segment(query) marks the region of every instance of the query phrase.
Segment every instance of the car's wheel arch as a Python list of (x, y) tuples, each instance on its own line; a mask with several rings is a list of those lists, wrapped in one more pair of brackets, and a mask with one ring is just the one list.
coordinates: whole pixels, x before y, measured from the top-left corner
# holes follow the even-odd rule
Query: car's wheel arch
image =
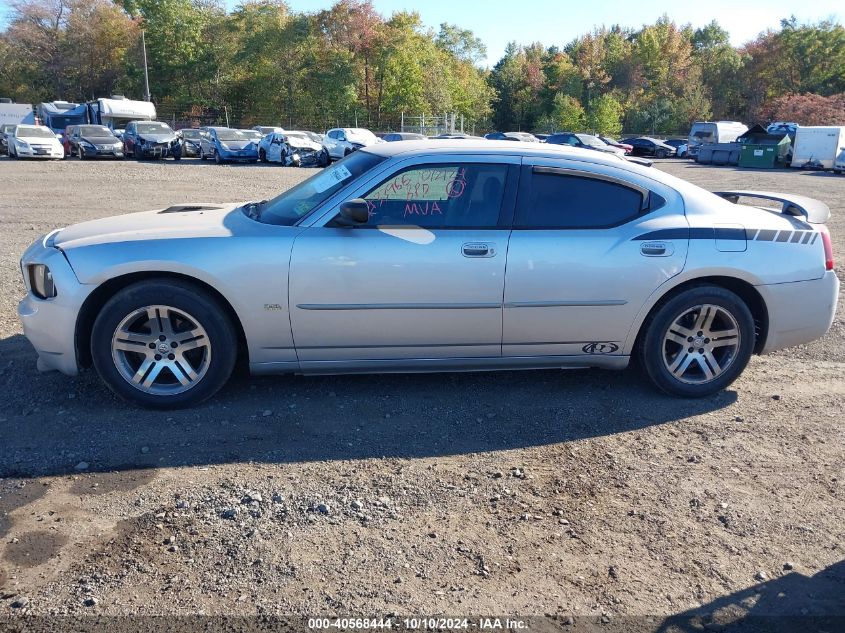
[(105, 304), (119, 291), (139, 281), (162, 281), (175, 280), (191, 284), (209, 296), (223, 309), (236, 331), (239, 358), (248, 356), (248, 349), (246, 335), (240, 319), (231, 302), (217, 289), (207, 282), (185, 274), (168, 271), (139, 271), (125, 274), (109, 279), (101, 284), (87, 296), (77, 315), (75, 331), (75, 347), (78, 366), (87, 368), (92, 365), (90, 346), (94, 322)]
[(733, 275), (699, 275), (670, 280), (676, 282), (669, 285), (665, 284), (653, 293), (642, 307), (629, 332), (624, 348), (626, 354), (633, 354), (641, 342), (651, 318), (661, 306), (674, 297), (691, 288), (703, 286), (716, 286), (733, 292), (748, 306), (754, 320), (756, 340), (753, 353), (760, 353), (764, 346), (768, 335), (769, 315), (765, 300), (751, 281)]

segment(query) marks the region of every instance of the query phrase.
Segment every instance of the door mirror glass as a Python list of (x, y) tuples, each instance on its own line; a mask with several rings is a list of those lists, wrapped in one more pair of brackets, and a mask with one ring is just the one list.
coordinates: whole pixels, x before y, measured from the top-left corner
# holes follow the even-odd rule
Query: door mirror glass
[(341, 219), (350, 225), (366, 224), (369, 219), (369, 213), (367, 201), (357, 198), (342, 202), (340, 209), (340, 215)]

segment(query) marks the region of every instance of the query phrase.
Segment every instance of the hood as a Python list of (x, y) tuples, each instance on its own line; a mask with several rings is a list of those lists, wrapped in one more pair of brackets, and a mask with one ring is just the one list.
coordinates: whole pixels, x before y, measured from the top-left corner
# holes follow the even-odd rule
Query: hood
[(96, 145), (111, 144), (115, 144), (121, 142), (118, 138), (114, 136), (108, 136), (102, 135), (100, 136), (86, 135), (81, 137), (80, 139)]
[(58, 138), (54, 136), (50, 137), (42, 137), (28, 136), (24, 134), (16, 136), (16, 138), (25, 142), (29, 144), (39, 145), (50, 144), (61, 144)]
[[(144, 240), (174, 239), (196, 237), (224, 237), (232, 234), (227, 217), (243, 203), (227, 203), (223, 204), (205, 203), (173, 205), (165, 209), (114, 216), (76, 224), (60, 230), (51, 239), (53, 245), (64, 251), (86, 246)], [(239, 217), (241, 212), (235, 212)]]
[(235, 140), (231, 141), (219, 141), (221, 145), (225, 145), (228, 149), (233, 150), (240, 150), (247, 149), (251, 146), (255, 147), (256, 143), (251, 140)]
[(171, 142), (177, 138), (174, 133), (147, 133), (139, 132), (138, 137), (143, 139), (147, 141), (151, 141), (155, 143), (167, 143)]
[(323, 149), (321, 145), (312, 141), (306, 139), (287, 136), (287, 140), (288, 144), (291, 148), (298, 149), (319, 150)]
[(367, 146), (382, 142), (384, 141), (378, 137), (366, 135), (360, 135), (351, 133), (347, 134), (347, 138), (350, 143), (358, 144), (363, 146)]

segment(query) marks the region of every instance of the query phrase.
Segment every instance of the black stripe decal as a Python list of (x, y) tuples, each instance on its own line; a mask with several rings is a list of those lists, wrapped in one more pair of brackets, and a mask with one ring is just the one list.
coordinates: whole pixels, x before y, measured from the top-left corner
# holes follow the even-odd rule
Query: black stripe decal
[(806, 244), (813, 244), (819, 235), (817, 231), (801, 231), (758, 229), (745, 229), (724, 227), (718, 228), (696, 227), (687, 229), (682, 228), (662, 229), (646, 233), (633, 238), (632, 241), (653, 241), (679, 239), (702, 240), (710, 240), (714, 239), (734, 241), (746, 240), (751, 241), (775, 241), (783, 243), (788, 242)]

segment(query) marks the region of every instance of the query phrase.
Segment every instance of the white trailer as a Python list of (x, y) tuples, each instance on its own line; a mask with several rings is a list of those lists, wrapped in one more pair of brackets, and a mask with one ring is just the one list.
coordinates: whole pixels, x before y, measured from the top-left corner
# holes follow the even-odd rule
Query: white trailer
[(131, 100), (121, 97), (113, 97), (111, 98), (101, 98), (88, 104), (90, 122), (106, 126), (113, 130), (123, 129), (128, 121), (149, 120), (155, 120), (157, 115), (154, 104), (150, 102)]
[(0, 105), (0, 125), (7, 124), (34, 124), (35, 121), (32, 104), (23, 104), (2, 102)]
[(833, 169), (838, 157), (845, 149), (845, 126), (799, 126), (796, 131), (791, 167), (798, 168)]

